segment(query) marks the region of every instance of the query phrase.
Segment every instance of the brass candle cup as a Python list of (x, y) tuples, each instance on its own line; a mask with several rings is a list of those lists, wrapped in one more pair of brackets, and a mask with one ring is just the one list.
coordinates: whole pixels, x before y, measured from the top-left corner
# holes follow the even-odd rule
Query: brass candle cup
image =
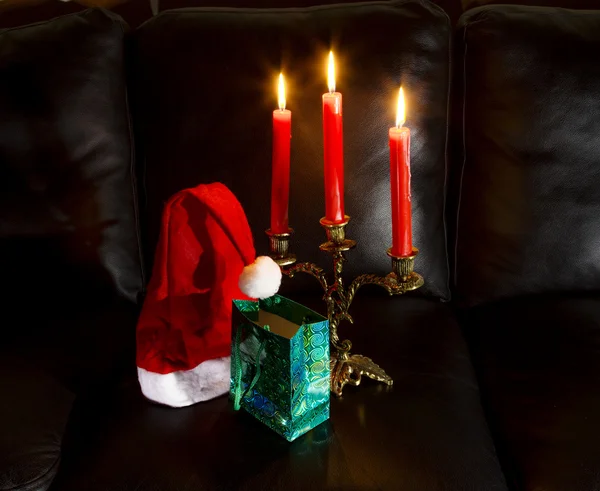
[(265, 232), (269, 238), (270, 255), (275, 262), (281, 267), (289, 266), (296, 262), (296, 256), (289, 252), (290, 239), (294, 232), (291, 228), (286, 233), (273, 233), (270, 228)]

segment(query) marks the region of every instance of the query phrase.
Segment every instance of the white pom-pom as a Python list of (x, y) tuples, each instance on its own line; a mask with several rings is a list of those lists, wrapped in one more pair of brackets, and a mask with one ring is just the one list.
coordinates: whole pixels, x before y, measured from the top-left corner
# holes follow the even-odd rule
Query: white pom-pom
[(279, 266), (271, 257), (265, 256), (260, 256), (251, 264), (245, 267), (242, 272), (239, 279), (239, 287), (242, 292), (250, 298), (261, 299), (271, 297), (277, 293), (281, 284), (282, 276), (281, 270)]

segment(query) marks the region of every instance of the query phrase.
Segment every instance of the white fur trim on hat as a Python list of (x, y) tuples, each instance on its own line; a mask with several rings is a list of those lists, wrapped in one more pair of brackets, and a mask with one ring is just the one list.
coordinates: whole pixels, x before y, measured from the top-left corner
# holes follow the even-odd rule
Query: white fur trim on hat
[(239, 279), (239, 289), (250, 298), (259, 299), (269, 298), (277, 293), (281, 284), (282, 276), (281, 268), (271, 257), (265, 256), (260, 256), (251, 264), (245, 267), (242, 272)]
[(230, 387), (230, 356), (206, 361), (189, 370), (176, 371), (168, 374), (161, 374), (149, 371), (138, 367), (138, 378), (142, 392), (146, 398), (155, 402), (174, 407), (182, 407), (215, 398), (228, 392)]

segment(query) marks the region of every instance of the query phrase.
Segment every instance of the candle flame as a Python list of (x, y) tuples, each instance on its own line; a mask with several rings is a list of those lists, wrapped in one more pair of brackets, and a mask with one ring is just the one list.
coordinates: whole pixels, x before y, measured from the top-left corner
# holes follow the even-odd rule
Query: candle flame
[(335, 92), (336, 85), (335, 82), (335, 68), (333, 52), (329, 51), (328, 64), (327, 79), (329, 92), (331, 93)]
[(281, 111), (285, 110), (286, 106), (286, 98), (285, 85), (284, 78), (282, 73), (279, 74), (278, 83), (278, 102), (279, 108)]
[(398, 100), (396, 120), (396, 127), (400, 128), (404, 124), (406, 119), (405, 112), (405, 104), (404, 95), (402, 87), (400, 87)]

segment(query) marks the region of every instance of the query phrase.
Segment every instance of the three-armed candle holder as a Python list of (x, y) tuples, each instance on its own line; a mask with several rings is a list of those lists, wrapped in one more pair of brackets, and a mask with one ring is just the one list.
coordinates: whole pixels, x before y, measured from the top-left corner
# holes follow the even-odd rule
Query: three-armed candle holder
[(297, 273), (309, 274), (318, 280), (324, 292), (324, 300), (327, 306), (327, 315), (329, 320), (332, 351), (331, 356), (331, 392), (341, 397), (344, 386), (348, 384), (358, 386), (363, 375), (391, 386), (394, 382), (381, 367), (365, 356), (350, 353), (353, 344), (347, 339), (340, 341), (338, 327), (343, 320), (353, 323), (349, 309), (359, 287), (370, 284), (382, 287), (391, 295), (398, 295), (420, 288), (424, 283), (423, 277), (413, 271), (415, 258), (419, 251), (414, 247), (411, 256), (394, 256), (390, 247), (387, 252), (392, 262), (392, 270), (386, 277), (373, 274), (364, 274), (356, 277), (346, 289), (342, 278), (343, 264), (346, 259), (344, 253), (355, 247), (356, 242), (345, 237), (345, 228), (351, 218), (345, 215), (345, 221), (334, 225), (323, 218), (319, 221), (326, 231), (327, 241), (320, 245), (320, 249), (332, 255), (334, 268), (333, 282), (329, 283), (326, 271), (311, 262), (296, 263), (296, 257), (288, 251), (293, 230), (279, 234), (266, 230), (270, 240), (270, 255), (280, 266), (284, 274), (291, 278)]

